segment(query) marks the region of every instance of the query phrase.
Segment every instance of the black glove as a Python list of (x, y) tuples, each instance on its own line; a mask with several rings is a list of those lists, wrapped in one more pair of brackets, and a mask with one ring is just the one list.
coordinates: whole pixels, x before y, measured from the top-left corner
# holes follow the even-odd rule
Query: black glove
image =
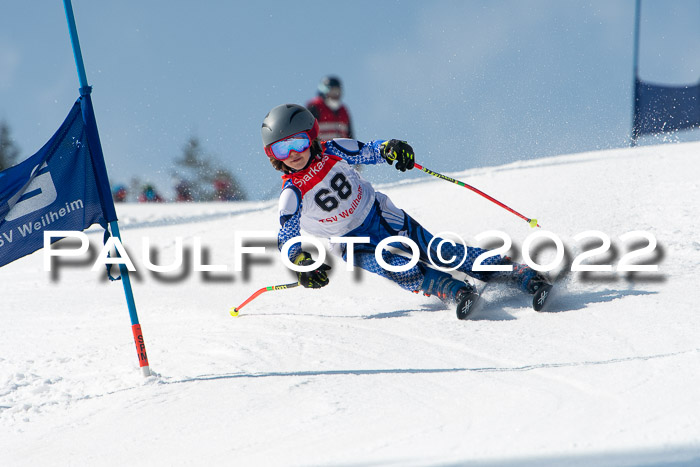
[(381, 155), (391, 166), (395, 160), (396, 162), (396, 169), (404, 172), (413, 168), (415, 161), (415, 157), (413, 149), (407, 142), (394, 139), (392, 139), (381, 144)]
[[(322, 264), (321, 266), (314, 270), (306, 272), (297, 272), (299, 284), (306, 288), (320, 288), (328, 285), (329, 281), (326, 271), (331, 270), (330, 266), (326, 264)], [(294, 261), (294, 264), (302, 266), (313, 264), (315, 262), (307, 252), (301, 252)]]

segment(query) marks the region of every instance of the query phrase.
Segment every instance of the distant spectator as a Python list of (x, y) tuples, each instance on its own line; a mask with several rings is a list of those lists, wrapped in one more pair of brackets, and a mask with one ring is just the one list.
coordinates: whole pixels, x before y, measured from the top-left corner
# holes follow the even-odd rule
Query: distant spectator
[(194, 197), (193, 193), (192, 184), (188, 180), (182, 179), (177, 182), (175, 187), (176, 197), (176, 201), (181, 202), (190, 202), (194, 201)]
[(123, 185), (117, 185), (113, 187), (113, 200), (118, 203), (121, 202), (125, 202), (128, 194), (126, 187)]
[(318, 85), (318, 95), (305, 105), (318, 121), (319, 127), (319, 138), (322, 140), (328, 140), (336, 138), (354, 138), (352, 128), (351, 121), (348, 110), (342, 102), (342, 84), (339, 78), (335, 76), (325, 76)]
[(157, 193), (154, 186), (150, 184), (144, 186), (142, 193), (139, 196), (139, 202), (143, 203), (146, 202), (164, 202), (163, 198)]

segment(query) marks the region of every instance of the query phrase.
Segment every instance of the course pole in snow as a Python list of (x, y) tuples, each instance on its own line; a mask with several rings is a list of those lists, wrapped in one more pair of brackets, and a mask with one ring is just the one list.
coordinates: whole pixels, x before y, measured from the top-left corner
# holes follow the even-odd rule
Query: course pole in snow
[(279, 285), (264, 287), (258, 290), (254, 293), (240, 305), (237, 307), (231, 307), (230, 312), (231, 316), (239, 316), (240, 309), (256, 298), (263, 293), (268, 291), (281, 290), (293, 288), (301, 285), (297, 282), (294, 283)]
[(431, 170), (416, 163), (415, 162), (414, 167), (426, 173), (435, 177), (458, 185), (466, 188), (476, 193), (494, 203), (514, 214), (527, 222), (532, 228), (537, 227), (541, 227), (538, 223), (537, 219), (532, 218), (528, 218), (504, 204), (478, 189), (468, 184)]
[[(121, 240), (117, 220), (116, 212), (112, 198), (100, 140), (90, 95), (92, 90), (88, 84), (74, 17), (71, 0), (63, 0), (73, 50), (80, 83), (81, 104), (91, 157), (93, 164), (104, 215), (110, 227), (113, 236)], [(139, 365), (144, 376), (150, 376), (151, 374), (141, 327), (139, 323), (128, 270), (126, 266), (120, 262), (119, 266), (126, 299), (132, 325), (132, 331), (139, 361)]]

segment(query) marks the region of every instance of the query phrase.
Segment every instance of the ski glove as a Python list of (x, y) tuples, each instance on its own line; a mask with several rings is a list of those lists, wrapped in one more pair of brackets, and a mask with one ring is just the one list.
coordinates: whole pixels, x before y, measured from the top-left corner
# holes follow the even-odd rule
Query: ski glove
[[(306, 288), (312, 288), (316, 289), (328, 285), (329, 281), (326, 271), (331, 270), (330, 266), (326, 264), (323, 264), (315, 270), (304, 272), (297, 272), (298, 280), (300, 285)], [(302, 266), (313, 264), (315, 262), (308, 253), (302, 251), (294, 261), (294, 264)]]
[(415, 161), (415, 157), (413, 149), (407, 142), (394, 139), (391, 139), (381, 144), (380, 149), (382, 157), (391, 165), (396, 161), (396, 169), (404, 172), (413, 168)]

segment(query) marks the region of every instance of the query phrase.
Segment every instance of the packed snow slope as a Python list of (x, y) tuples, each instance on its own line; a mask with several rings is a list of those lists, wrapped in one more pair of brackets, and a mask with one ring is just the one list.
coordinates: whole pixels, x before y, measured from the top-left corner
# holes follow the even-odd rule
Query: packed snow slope
[[(121, 284), (89, 270), (102, 240), (99, 229), (90, 230), (91, 255), (61, 262), (53, 272), (44, 272), (42, 250), (0, 269), (2, 324), (0, 331), (0, 466), (72, 465), (560, 465), (700, 465), (700, 189), (700, 142), (569, 155), (449, 174), (475, 186), (539, 222), (562, 241), (568, 253), (547, 312), (533, 312), (524, 293), (490, 284), (474, 320), (461, 321), (436, 298), (413, 294), (369, 273), (348, 272), (344, 262), (333, 258), (330, 286), (319, 290), (293, 289), (265, 293), (246, 306), (236, 319), (228, 311), (262, 286), (292, 282), (294, 277), (277, 258), (274, 241), (256, 241), (267, 253), (253, 255), (242, 273), (233, 271), (236, 232), (277, 230), (276, 203), (118, 205), (123, 238), (135, 264), (134, 291), (153, 376), (145, 378), (140, 373)], [(427, 176), (379, 188), (433, 232), (457, 232), (470, 243), (499, 245), (495, 238), (474, 240), (481, 231), (500, 230), (512, 238), (516, 257), (532, 230), (525, 222), (464, 188)], [(643, 237), (620, 240), (627, 231), (645, 231), (657, 239), (657, 246), (632, 262), (659, 265), (658, 272), (570, 273), (571, 259), (602, 244), (594, 238), (574, 239), (579, 233), (595, 230), (611, 238), (612, 248), (583, 262), (618, 266), (625, 253), (649, 245)], [(150, 238), (156, 264), (169, 264), (176, 258), (178, 236), (183, 239), (186, 265), (171, 273), (153, 273), (144, 268), (142, 239)], [(192, 272), (196, 237), (202, 241), (204, 264), (227, 266), (227, 272)], [(555, 249), (541, 247), (538, 261), (544, 265)], [(384, 165), (364, 170), (395, 170)]]

